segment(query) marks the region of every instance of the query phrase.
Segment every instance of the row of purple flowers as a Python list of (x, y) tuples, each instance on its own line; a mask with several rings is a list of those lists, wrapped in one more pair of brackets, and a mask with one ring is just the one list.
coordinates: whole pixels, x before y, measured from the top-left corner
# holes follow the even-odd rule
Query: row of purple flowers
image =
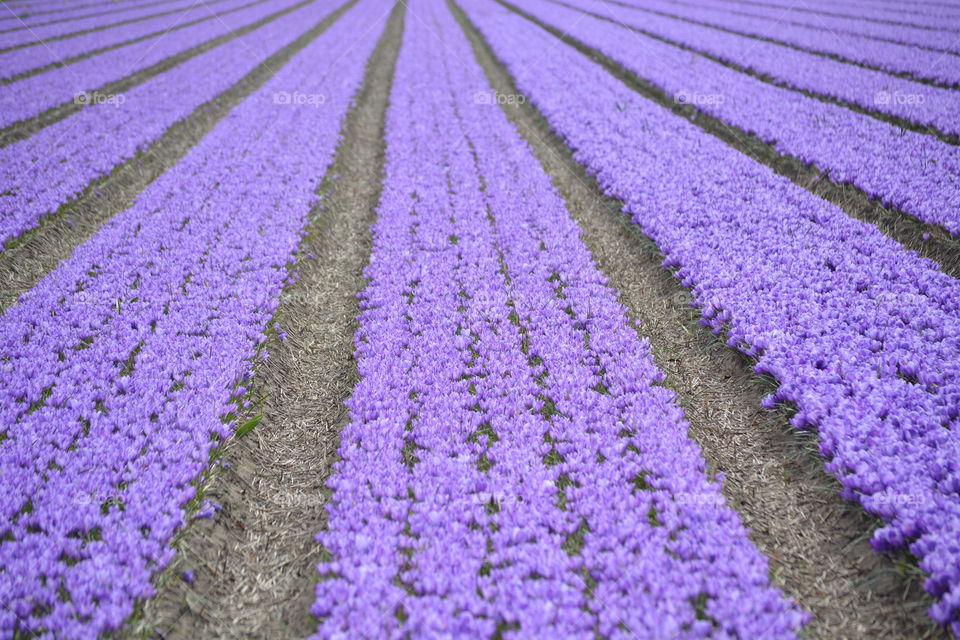
[[(727, 0), (672, 0), (677, 4), (708, 9), (712, 12), (740, 15), (806, 27), (824, 32), (856, 36), (883, 41), (892, 42), (937, 51), (960, 53), (960, 41), (957, 23), (914, 26), (904, 23), (892, 24), (882, 21), (866, 20), (859, 16), (851, 17), (826, 13), (813, 14), (802, 7), (765, 6), (759, 3), (748, 5), (731, 3)], [(775, 26), (771, 37), (776, 37)]]
[[(137, 29), (134, 33), (149, 33), (166, 30), (171, 26), (182, 21), (188, 21), (204, 14), (195, 10), (197, 6), (189, 0), (178, 0), (170, 5), (159, 7), (149, 6), (117, 16), (109, 14), (78, 20), (34, 27), (0, 34), (0, 50), (18, 46), (49, 46), (52, 39), (66, 39), (84, 37), (83, 31), (98, 29), (99, 46), (105, 46), (128, 39), (129, 35), (116, 23), (136, 21)], [(216, 0), (208, 4), (215, 5), (225, 0)], [(90, 38), (89, 34), (86, 37), (96, 43), (97, 37)], [(212, 6), (207, 15), (216, 8)], [(116, 40), (115, 32), (120, 39)]]
[(235, 84), (272, 54), (286, 46), (333, 11), (337, 5), (328, 0), (315, 1), (242, 36), (229, 41), (141, 84), (127, 92), (113, 95), (85, 94), (81, 97), (91, 105), (21, 141), (0, 149), (0, 246), (39, 224), (42, 219), (81, 194), (90, 184), (107, 175), (117, 166), (145, 149), (164, 134), (169, 127)]
[(15, 2), (4, 3), (6, 10), (0, 16), (0, 31), (5, 32), (28, 29), (57, 22), (76, 21), (109, 13), (120, 17), (148, 6), (160, 6), (177, 2), (177, 0), (127, 0), (123, 2), (104, 2), (64, 6), (62, 2), (49, 5), (34, 3), (36, 7), (28, 5), (23, 6)]
[[(6, 127), (41, 114), (50, 109), (73, 101), (84, 92), (93, 92), (199, 45), (247, 26), (295, 4), (298, 0), (270, 0), (228, 13), (224, 12), (211, 16), (208, 9), (205, 14), (209, 18), (192, 25), (169, 30), (161, 37), (151, 37), (126, 45), (4, 85), (0, 86), (0, 127)], [(50, 49), (40, 47), (27, 56), (23, 71), (63, 61), (59, 55), (50, 55)]]
[(757, 17), (743, 13), (731, 13), (695, 3), (678, 2), (674, 0), (612, 0), (627, 6), (641, 7), (700, 23), (724, 28), (733, 32), (786, 43), (790, 46), (897, 74), (905, 74), (920, 80), (932, 81), (948, 86), (960, 85), (960, 65), (951, 64), (951, 54), (890, 42), (886, 42), (862, 36), (815, 28), (773, 18)]
[(794, 637), (806, 616), (769, 584), (766, 562), (720, 492), (720, 479), (711, 480), (672, 392), (659, 385), (664, 378), (579, 236), (579, 230), (537, 160), (494, 100), (468, 41), (441, 0), (429, 0), (409, 7), (387, 118), (385, 178), (356, 341), (360, 379), (349, 402), (351, 420), (342, 435), (327, 528), (318, 538), (330, 555), (321, 565), (314, 613), (321, 618), (318, 638), (491, 637), (513, 638)]
[[(249, 384), (253, 364), (291, 269), (322, 176), (331, 163), (346, 112), (363, 79), (366, 62), (385, 22), (384, 3), (371, 1), (350, 10), (234, 110), (174, 167), (138, 196), (134, 205), (113, 219), (0, 317), (0, 468), (4, 486), (0, 501), (0, 638), (37, 632), (53, 637), (90, 638), (121, 625), (137, 599), (152, 595), (151, 577), (170, 561), (170, 539), (184, 521), (184, 505), (195, 496), (194, 480), (207, 465), (213, 448), (233, 430), (230, 415)], [(324, 109), (276, 102), (275, 92), (297, 90), (326, 95)], [(106, 492), (113, 497), (101, 505), (88, 499)]]
[[(786, 46), (659, 13), (604, 2), (576, 0), (561, 0), (566, 4), (606, 17), (701, 54), (707, 55), (748, 70), (786, 86), (848, 103), (870, 111), (896, 117), (926, 127), (934, 127), (946, 134), (960, 135), (960, 94), (955, 90), (939, 87)], [(635, 47), (645, 47), (648, 38), (635, 38)]]
[(930, 262), (904, 249), (873, 227), (847, 217), (843, 212), (626, 87), (598, 65), (537, 26), (490, 0), (469, 0), (464, 7), (513, 76), (520, 91), (535, 104), (608, 194), (620, 198), (637, 225), (658, 244), (667, 266), (692, 293), (707, 325), (726, 335), (728, 344), (758, 359), (757, 372), (771, 374), (781, 384), (765, 405), (791, 404), (797, 409), (791, 423), (800, 428), (817, 428), (828, 469), (842, 481), (843, 494), (886, 522), (872, 538), (876, 549), (910, 549), (929, 576), (924, 586), (938, 601), (929, 611), (935, 620), (960, 632), (960, 387), (960, 285)]
[[(827, 173), (835, 182), (855, 184), (869, 195), (930, 223), (944, 225), (952, 234), (960, 234), (960, 148), (928, 135), (903, 129), (846, 108), (773, 85), (715, 62), (604, 20), (543, 0), (524, 0), (519, 4), (532, 14), (602, 52), (681, 103), (690, 104), (726, 123), (755, 135), (774, 146), (778, 153), (791, 155)], [(605, 5), (594, 0), (567, 0), (571, 5), (587, 8)], [(960, 111), (949, 115), (960, 126)], [(641, 19), (634, 18), (630, 24), (645, 25)]]
[[(11, 78), (27, 71), (58, 63), (108, 47), (143, 38), (159, 38), (179, 25), (200, 21), (216, 20), (217, 16), (258, 4), (250, 0), (219, 0), (211, 7), (187, 3), (183, 11), (154, 18), (122, 25), (112, 29), (101, 30), (70, 38), (48, 40), (38, 39), (26, 47), (0, 52), (0, 76), (4, 79)], [(7, 34), (7, 41), (14, 41), (13, 34)]]

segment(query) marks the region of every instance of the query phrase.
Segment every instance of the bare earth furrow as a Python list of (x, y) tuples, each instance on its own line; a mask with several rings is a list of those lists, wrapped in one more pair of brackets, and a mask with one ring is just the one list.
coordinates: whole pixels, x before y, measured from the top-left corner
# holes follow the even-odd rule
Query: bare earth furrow
[[(178, 543), (178, 553), (156, 597), (146, 605), (143, 616), (128, 630), (154, 629), (169, 637), (272, 638), (303, 637), (314, 630), (308, 611), (313, 599), (316, 562), (320, 559), (314, 536), (326, 520), (324, 484), (333, 464), (346, 411), (343, 405), (357, 379), (352, 347), (358, 309), (355, 294), (361, 289), (370, 246), (369, 230), (379, 195), (383, 151), (382, 128), (395, 60), (403, 27), (403, 3), (397, 4), (382, 40), (370, 61), (364, 86), (345, 125), (336, 158), (321, 189), (323, 206), (317, 211), (301, 249), (297, 281), (285, 292), (277, 316), (280, 331), (271, 332), (266, 348), (271, 357), (258, 366), (254, 395), (266, 398), (258, 411), (264, 419), (249, 435), (227, 445), (222, 459), (230, 463), (215, 470), (204, 494), (223, 505), (215, 520), (200, 520), (188, 529)], [(179, 572), (193, 569), (197, 580), (191, 585), (179, 579)]]
[(0, 640), (389, 640), (960, 640), (960, 0), (699, 0), (0, 0)]
[[(769, 559), (776, 584), (815, 616), (806, 629), (810, 638), (915, 637), (930, 631), (931, 623), (915, 608), (904, 606), (924, 598), (919, 586), (894, 577), (894, 563), (877, 558), (862, 535), (874, 526), (872, 521), (839, 497), (835, 480), (826, 474), (818, 457), (794, 434), (786, 420), (759, 408), (768, 387), (750, 370), (750, 366), (696, 322), (698, 314), (689, 307), (691, 296), (661, 267), (662, 257), (651, 240), (642, 234), (573, 159), (569, 149), (556, 136), (532, 104), (505, 104), (505, 108), (553, 179), (583, 231), (583, 240), (638, 322), (640, 333), (650, 341), (658, 365), (668, 374), (667, 384), (678, 392), (692, 431), (714, 471), (725, 473), (724, 494), (742, 516), (754, 542)], [(460, 19), (492, 84), (501, 95), (519, 94), (510, 77), (466, 20)]]
[(173, 166), (227, 114), (264, 83), (294, 55), (332, 24), (345, 10), (354, 4), (354, 0), (343, 5), (288, 46), (265, 59), (232, 87), (198, 108), (188, 117), (176, 123), (151, 145), (111, 171), (109, 175), (86, 188), (82, 194), (42, 221), (40, 225), (20, 238), (16, 244), (0, 254), (0, 277), (6, 283), (0, 295), (0, 311), (10, 306), (62, 260), (69, 256), (73, 248), (90, 236), (106, 221), (129, 206), (137, 195), (165, 171)]

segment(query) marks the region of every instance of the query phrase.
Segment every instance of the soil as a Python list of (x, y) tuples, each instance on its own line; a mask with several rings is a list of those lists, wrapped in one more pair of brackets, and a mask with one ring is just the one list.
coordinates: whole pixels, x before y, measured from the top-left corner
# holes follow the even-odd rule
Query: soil
[(55, 213), (44, 218), (38, 226), (8, 243), (6, 250), (0, 253), (0, 281), (4, 285), (0, 291), (0, 312), (13, 304), (20, 296), (71, 254), (72, 250), (98, 230), (100, 226), (114, 215), (130, 207), (136, 196), (165, 171), (176, 163), (216, 125), (229, 111), (262, 85), (295, 54), (324, 31), (358, 0), (350, 0), (288, 46), (272, 55), (225, 92), (195, 110), (191, 115), (175, 124), (147, 149), (114, 169), (107, 177), (90, 185), (80, 196), (64, 205)]
[[(217, 468), (203, 494), (223, 506), (214, 520), (198, 520), (179, 537), (177, 556), (160, 581), (159, 591), (127, 629), (127, 637), (178, 638), (292, 638), (306, 636), (317, 629), (310, 615), (321, 549), (314, 537), (326, 524), (327, 479), (336, 460), (341, 430), (348, 420), (344, 404), (357, 380), (353, 340), (358, 312), (356, 295), (365, 284), (362, 273), (372, 248), (369, 230), (379, 200), (384, 151), (383, 126), (395, 62), (401, 39), (405, 4), (396, 3), (385, 33), (368, 64), (364, 85), (347, 119), (335, 160), (321, 189), (328, 207), (318, 212), (304, 241), (298, 279), (285, 293), (277, 319), (287, 338), (281, 342), (276, 334), (268, 340), (269, 358), (256, 372), (256, 393), (265, 396), (262, 421), (246, 436), (226, 443), (223, 456), (230, 466)], [(187, 568), (195, 571), (196, 581), (189, 585), (178, 577)]]
[[(365, 81), (346, 119), (338, 151), (320, 190), (325, 204), (315, 210), (299, 256), (297, 281), (286, 289), (276, 319), (285, 336), (272, 329), (267, 345), (269, 358), (257, 365), (253, 396), (263, 399), (254, 412), (263, 418), (248, 434), (228, 441), (202, 487), (204, 497), (222, 505), (215, 518), (194, 520), (176, 539), (177, 556), (156, 581), (158, 595), (141, 604), (119, 638), (295, 638), (315, 632), (310, 612), (321, 549), (314, 536), (326, 526), (327, 478), (331, 475), (347, 413), (344, 404), (357, 380), (353, 336), (357, 328), (357, 300), (371, 248), (370, 232), (380, 195), (384, 152), (383, 129), (407, 5), (400, 0), (367, 67)], [(804, 636), (811, 639), (946, 638), (925, 614), (931, 600), (921, 590), (922, 575), (905, 561), (873, 553), (868, 540), (877, 523), (857, 506), (838, 497), (838, 482), (824, 471), (816, 446), (816, 434), (792, 429), (783, 414), (761, 410), (761, 398), (772, 390), (771, 381), (753, 373), (752, 364), (699, 323), (688, 292), (663, 267), (656, 247), (622, 211), (619, 202), (606, 198), (532, 104), (511, 102), (502, 105), (553, 180), (583, 232), (583, 240), (633, 318), (682, 405), (712, 473), (725, 473), (724, 494), (749, 528), (751, 540), (769, 559), (772, 582), (814, 616)], [(233, 108), (357, 2), (350, 0), (290, 45), (269, 58), (236, 85), (168, 130), (162, 138), (0, 253), (0, 310), (5, 309), (160, 175), (175, 163)], [(646, 97), (671, 108), (729, 144), (911, 248), (940, 261), (947, 274), (960, 275), (958, 242), (941, 230), (880, 206), (852, 187), (835, 184), (794, 159), (778, 156), (768, 144), (705, 115), (676, 105), (655, 88), (583, 44), (564, 38)], [(506, 96), (518, 93), (512, 79), (453, 1), (449, 1), (493, 87)], [(120, 92), (220, 43), (211, 41), (101, 90)], [(70, 114), (72, 107), (62, 107), (0, 132), (0, 147)], [(186, 570), (195, 572), (192, 584), (180, 578)]]
[(945, 143), (955, 145), (960, 143), (960, 137), (942, 132), (935, 127), (916, 124), (908, 119), (896, 116), (873, 109), (868, 109), (851, 102), (808, 90), (798, 89), (783, 81), (768, 75), (723, 59), (707, 51), (695, 48), (632, 25), (625, 24), (602, 14), (578, 8), (561, 0), (549, 0), (570, 9), (580, 11), (595, 18), (609, 22), (651, 38), (708, 59), (772, 85), (788, 89), (820, 101), (837, 105), (894, 125), (900, 128), (936, 137)]
[[(912, 580), (902, 578), (896, 561), (873, 553), (868, 537), (877, 523), (857, 506), (838, 497), (839, 482), (825, 472), (815, 446), (815, 434), (802, 433), (790, 427), (784, 415), (763, 410), (759, 401), (772, 390), (770, 382), (753, 373), (750, 363), (697, 322), (699, 314), (689, 306), (690, 294), (661, 266), (662, 258), (655, 245), (621, 210), (619, 202), (606, 197), (531, 103), (508, 103), (502, 106), (535, 152), (582, 229), (584, 242), (638, 324), (641, 335), (650, 341), (658, 367), (667, 374), (667, 384), (677, 392), (691, 426), (691, 436), (699, 443), (712, 471), (725, 473), (724, 495), (741, 516), (755, 545), (768, 557), (774, 583), (814, 616), (804, 636), (819, 639), (888, 638), (893, 639), (946, 637), (925, 615), (926, 598), (915, 572)], [(457, 16), (473, 42), (475, 51), (496, 91), (508, 96), (519, 93), (511, 77), (458, 9)]]
[[(302, 2), (267, 16), (245, 26), (202, 43), (114, 82), (98, 87), (88, 87), (88, 92), (93, 95), (112, 95), (125, 92), (159, 74), (196, 56), (270, 22), (315, 0), (303, 0)], [(14, 123), (0, 130), (0, 148), (4, 147), (26, 138), (41, 129), (65, 118), (83, 108), (83, 104), (71, 99), (36, 116)], [(29, 70), (10, 78), (0, 80), (0, 86), (11, 84), (20, 80), (100, 54), (116, 48), (153, 37), (152, 34), (143, 37), (95, 50), (45, 66)], [(176, 25), (167, 31), (178, 30), (208, 20), (218, 20), (219, 16), (215, 15)], [(252, 2), (224, 13), (236, 11), (261, 3), (268, 0), (256, 0)]]
[[(119, 26), (156, 18), (177, 13), (183, 11), (183, 8), (173, 9), (149, 15), (123, 19), (116, 22), (85, 29), (47, 38), (37, 41), (29, 42), (4, 48), (0, 48), (0, 54), (34, 46), (40, 46), (50, 42), (67, 39), (112, 28)], [(223, 0), (207, 0), (206, 4), (211, 5), (225, 1)], [(155, 33), (162, 33), (162, 30)], [(41, 26), (37, 25), (34, 28)]]
[[(872, 64), (851, 59), (838, 54), (815, 50), (774, 38), (769, 35), (752, 35), (726, 27), (714, 25), (706, 21), (701, 21), (686, 17), (680, 17), (664, 12), (655, 12), (661, 15), (700, 25), (706, 26), (733, 34), (747, 37), (787, 47), (811, 54), (848, 64), (885, 73), (917, 82), (945, 88), (958, 88), (957, 85), (916, 76), (908, 72), (896, 72), (887, 70)], [(615, 4), (628, 8), (632, 8), (636, 6), (622, 0), (603, 0)]]
[(854, 185), (835, 183), (823, 171), (792, 156), (779, 154), (774, 147), (755, 135), (696, 109), (693, 105), (680, 105), (660, 89), (627, 69), (598, 50), (544, 23), (507, 0), (497, 0), (500, 4), (533, 22), (602, 65), (614, 76), (645, 97), (685, 118), (738, 151), (769, 167), (774, 171), (817, 196), (834, 204), (851, 217), (875, 226), (882, 232), (905, 247), (938, 263), (940, 269), (955, 278), (960, 277), (960, 238), (954, 238), (942, 226), (925, 223), (897, 209), (885, 207)]
[[(45, 11), (31, 12), (21, 9), (19, 14), (16, 9), (7, 9), (12, 15), (4, 15), (0, 17), (11, 18), (20, 18), (19, 23), (15, 26), (0, 29), (0, 34), (73, 21), (85, 19), (129, 11), (131, 7), (122, 7), (118, 5), (109, 10), (67, 17), (58, 17), (54, 16), (41, 22), (27, 24), (23, 21), (28, 18), (55, 13), (75, 10), (91, 6), (92, 5), (76, 5), (52, 11)], [(158, 0), (154, 2), (144, 3), (136, 6), (137, 9), (173, 3), (176, 0)]]

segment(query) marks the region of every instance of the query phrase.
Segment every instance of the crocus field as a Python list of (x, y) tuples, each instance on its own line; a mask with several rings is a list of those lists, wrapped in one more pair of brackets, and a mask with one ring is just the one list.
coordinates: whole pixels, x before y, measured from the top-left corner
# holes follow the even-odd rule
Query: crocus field
[(603, 639), (607, 638), (960, 638), (960, 0), (275, 0), (0, 0), (0, 639), (55, 638)]

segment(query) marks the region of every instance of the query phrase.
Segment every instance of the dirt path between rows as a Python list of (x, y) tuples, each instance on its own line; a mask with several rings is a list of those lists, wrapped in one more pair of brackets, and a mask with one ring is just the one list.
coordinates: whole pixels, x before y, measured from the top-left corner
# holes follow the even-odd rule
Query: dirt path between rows
[(165, 171), (175, 164), (237, 105), (271, 78), (290, 58), (320, 35), (358, 0), (346, 0), (342, 5), (293, 42), (269, 57), (230, 88), (173, 125), (144, 151), (112, 169), (106, 177), (87, 186), (81, 195), (62, 206), (58, 211), (43, 218), (38, 225), (8, 243), (7, 249), (0, 253), (0, 312), (15, 303), (19, 296), (31, 288), (60, 262), (70, 256), (74, 248), (91, 236), (110, 218), (132, 206), (135, 198)]
[[(314, 0), (305, 0), (293, 5), (244, 26), (201, 43), (120, 79), (98, 87), (85, 87), (89, 94), (108, 96), (125, 92), (186, 61), (271, 22), (308, 4)], [(83, 103), (70, 99), (35, 116), (19, 121), (0, 129), (0, 147), (5, 147), (27, 138), (43, 128), (60, 121), (86, 107)], [(11, 84), (32, 76), (77, 62), (154, 36), (148, 35), (135, 40), (108, 46), (41, 67), (29, 70), (7, 79), (0, 79), (0, 86)], [(221, 20), (217, 15), (178, 25), (167, 33), (185, 28), (206, 20)], [(268, 0), (259, 0), (236, 10), (241, 10)]]
[[(6, 47), (0, 49), (0, 54), (36, 46), (46, 46), (48, 43), (77, 37), (129, 24), (158, 18), (182, 12), (193, 7), (191, 6), (164, 11), (144, 16), (130, 17), (112, 23), (104, 24), (44, 38), (38, 38), (34, 40)], [(165, 34), (170, 28), (169, 27), (159, 29), (145, 37)], [(206, 0), (204, 7), (218, 4), (225, 0)], [(38, 25), (28, 28), (38, 28)], [(121, 42), (118, 46), (125, 43)]]
[[(384, 151), (383, 123), (403, 27), (403, 2), (395, 6), (386, 31), (368, 65), (364, 85), (349, 115), (335, 159), (321, 190), (326, 207), (318, 213), (303, 244), (298, 281), (286, 291), (277, 318), (286, 338), (282, 342), (274, 331), (267, 344), (269, 359), (257, 367), (254, 394), (265, 396), (262, 421), (246, 436), (226, 443), (222, 459), (230, 465), (217, 466), (203, 494), (223, 507), (213, 520), (197, 520), (178, 538), (178, 554), (160, 581), (159, 591), (127, 629), (127, 638), (297, 638), (316, 631), (308, 611), (314, 600), (315, 568), (321, 550), (314, 537), (325, 525), (326, 484), (339, 444), (339, 434), (347, 419), (345, 404), (357, 379), (353, 340), (358, 312), (356, 296), (365, 283), (361, 272), (368, 262), (371, 245), (369, 230), (379, 198)], [(195, 571), (195, 582), (189, 585), (179, 577), (185, 569)]]
[(960, 239), (953, 237), (943, 226), (924, 222), (897, 208), (886, 207), (855, 185), (836, 182), (815, 166), (809, 166), (797, 157), (779, 153), (774, 146), (765, 142), (756, 135), (708, 114), (692, 105), (681, 105), (655, 85), (627, 69), (619, 62), (605, 55), (600, 51), (545, 23), (509, 0), (497, 0), (501, 5), (534, 23), (603, 66), (609, 73), (641, 95), (691, 122), (736, 150), (767, 166), (775, 172), (817, 196), (835, 205), (851, 217), (875, 226), (882, 232), (905, 247), (936, 262), (942, 271), (955, 278), (960, 278)]
[(619, 21), (606, 15), (585, 9), (581, 9), (562, 0), (549, 0), (557, 4), (618, 26), (693, 54), (713, 61), (762, 82), (798, 93), (825, 103), (834, 104), (878, 120), (892, 124), (900, 128), (936, 137), (947, 144), (956, 145), (960, 140), (957, 135), (944, 133), (935, 127), (918, 124), (904, 117), (897, 116), (875, 109), (870, 109), (846, 100), (810, 90), (796, 88), (787, 82), (761, 72), (756, 71), (751, 67), (743, 66), (731, 60), (727, 60), (704, 49), (699, 49), (681, 42), (631, 24)]
[[(867, 540), (876, 523), (860, 509), (837, 496), (838, 482), (824, 471), (811, 434), (803, 435), (792, 429), (783, 416), (760, 409), (761, 398), (771, 390), (740, 356), (696, 322), (699, 314), (688, 306), (691, 297), (661, 265), (662, 258), (653, 243), (621, 212), (619, 202), (606, 198), (531, 104), (507, 100), (504, 108), (553, 179), (583, 231), (583, 240), (633, 316), (641, 322), (640, 332), (651, 342), (657, 365), (668, 375), (667, 384), (677, 391), (692, 431), (712, 470), (726, 473), (724, 493), (750, 530), (750, 538), (768, 558), (774, 583), (814, 615), (805, 637), (816, 639), (888, 638), (892, 639), (946, 637), (926, 616), (924, 595), (917, 580), (901, 579), (894, 563), (874, 553)], [(518, 95), (512, 79), (471, 27), (462, 12), (454, 8), (494, 88), (502, 95)]]
[[(123, 7), (116, 3), (112, 3), (113, 8), (103, 11), (66, 17), (54, 18), (43, 22), (27, 23), (26, 19), (33, 17), (53, 13), (57, 11), (39, 11), (31, 14), (27, 8), (26, 13), (17, 13), (17, 10), (6, 7), (7, 14), (0, 13), (0, 17), (8, 19), (15, 18), (19, 21), (12, 27), (5, 27), (0, 30), (1, 34), (47, 26), (55, 24), (60, 24), (72, 21), (76, 21), (150, 7), (171, 4), (177, 0), (158, 0), (153, 2), (139, 4), (131, 7)], [(60, 11), (71, 11), (91, 6), (89, 5), (73, 7), (67, 6)]]

